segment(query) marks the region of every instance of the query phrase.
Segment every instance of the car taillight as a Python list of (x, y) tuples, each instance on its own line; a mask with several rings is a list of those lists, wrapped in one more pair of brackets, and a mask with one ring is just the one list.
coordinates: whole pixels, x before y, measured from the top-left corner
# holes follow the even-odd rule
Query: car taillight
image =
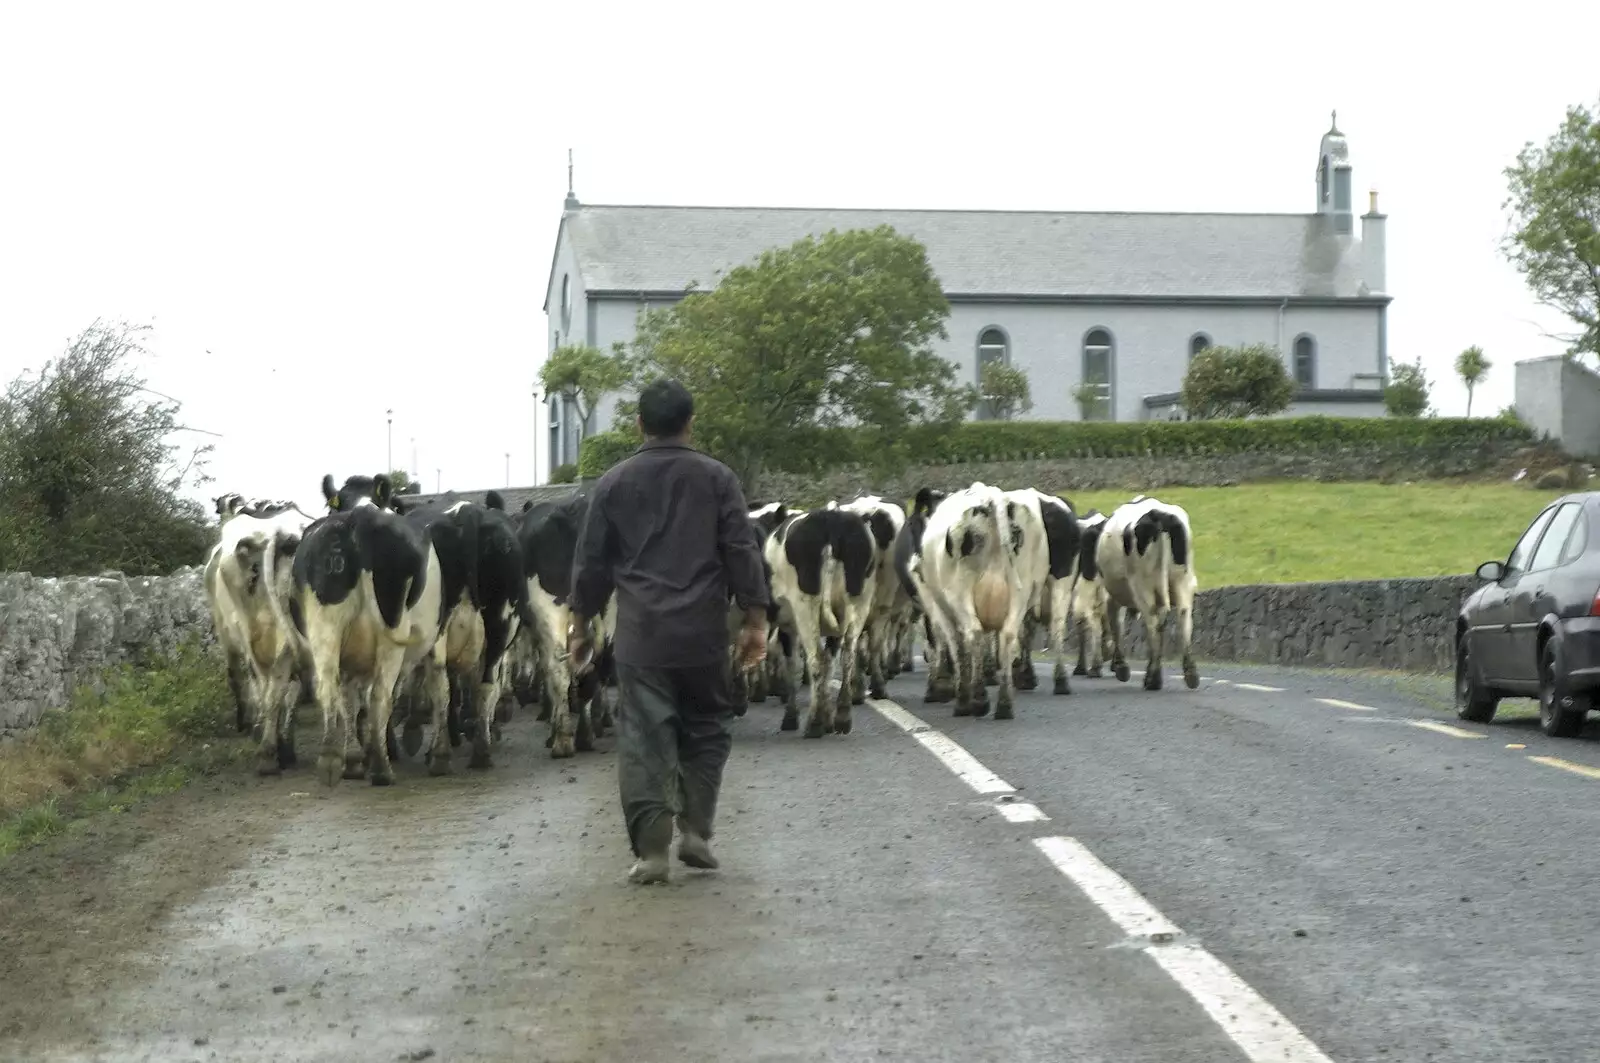
[(1597, 589), (1594, 599), (1591, 606), (1590, 617), (1600, 617), (1600, 589)]

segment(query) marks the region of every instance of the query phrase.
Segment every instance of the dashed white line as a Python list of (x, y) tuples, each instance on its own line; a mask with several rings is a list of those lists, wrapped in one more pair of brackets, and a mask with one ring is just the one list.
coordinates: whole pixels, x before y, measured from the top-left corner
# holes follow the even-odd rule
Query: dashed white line
[[(1253, 1063), (1333, 1063), (1282, 1014), (1220, 960), (1193, 942), (1171, 941), (1183, 932), (1132, 886), (1076, 839), (1064, 836), (1033, 838), (1033, 843), (1055, 867), (1130, 936), (1162, 935), (1168, 942), (1153, 940), (1143, 949), (1185, 990)], [(927, 747), (945, 766), (980, 794), (1015, 791), (962, 747), (890, 700), (871, 700), (874, 709)], [(1041, 821), (1048, 818), (1031, 803), (1000, 800), (995, 806), (1011, 822)]]
[(1316, 698), (1315, 700), (1329, 706), (1333, 707), (1359, 711), (1373, 712), (1377, 711), (1374, 707), (1368, 706), (1339, 699), (1327, 698)]
[(1600, 769), (1585, 765), (1573, 763), (1560, 758), (1544, 756), (1528, 756), (1529, 761), (1557, 768), (1590, 778), (1600, 779)]
[(1473, 731), (1430, 720), (1413, 719), (1406, 722), (1412, 726), (1459, 738), (1469, 739), (1474, 738), (1486, 738), (1487, 734)]
[(1284, 688), (1243, 682), (1235, 682), (1233, 685), (1241, 689), (1262, 692), (1284, 692)]

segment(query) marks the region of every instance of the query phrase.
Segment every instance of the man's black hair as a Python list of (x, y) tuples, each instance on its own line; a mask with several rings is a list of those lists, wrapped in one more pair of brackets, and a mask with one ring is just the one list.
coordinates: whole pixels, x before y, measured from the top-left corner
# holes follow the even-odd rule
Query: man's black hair
[(655, 438), (672, 438), (684, 434), (694, 410), (693, 395), (677, 380), (672, 378), (661, 378), (652, 382), (641, 391), (638, 402), (638, 413), (644, 435)]

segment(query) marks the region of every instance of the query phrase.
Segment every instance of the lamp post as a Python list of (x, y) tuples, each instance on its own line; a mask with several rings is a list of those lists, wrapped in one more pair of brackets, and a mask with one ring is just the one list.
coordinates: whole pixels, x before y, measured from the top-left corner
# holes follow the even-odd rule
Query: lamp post
[(387, 426), (386, 449), (386, 464), (384, 470), (386, 475), (393, 469), (392, 452), (392, 419), (393, 409), (386, 410)]
[(436, 467), (436, 489), (435, 494), (439, 494), (442, 493), (442, 489), (441, 485), (442, 481), (441, 470)]

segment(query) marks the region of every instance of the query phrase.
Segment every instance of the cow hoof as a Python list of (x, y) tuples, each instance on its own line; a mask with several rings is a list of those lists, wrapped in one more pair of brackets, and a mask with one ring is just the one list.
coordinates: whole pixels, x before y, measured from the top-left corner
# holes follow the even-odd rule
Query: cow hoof
[(430, 757), (428, 764), (428, 772), (430, 776), (437, 777), (447, 776), (451, 774), (451, 763), (449, 757), (436, 754)]
[(1012, 704), (1008, 701), (1001, 700), (997, 704), (994, 711), (994, 719), (999, 720), (1010, 720), (1014, 719), (1014, 709)]
[(952, 713), (953, 717), (966, 717), (974, 715), (972, 707), (969, 703), (962, 703), (958, 701), (955, 706)]
[(318, 777), (323, 785), (330, 788), (336, 786), (340, 779), (343, 768), (343, 758), (337, 754), (323, 754), (318, 757), (317, 768)]
[(1090, 674), (1088, 669), (1082, 664), (1077, 664), (1072, 671), (1072, 676), (1087, 676)]
[(256, 770), (258, 775), (265, 776), (281, 775), (283, 769), (277, 753), (258, 756)]
[(1061, 675), (1054, 678), (1053, 695), (1069, 695), (1072, 693), (1068, 679), (1065, 675)]
[(852, 727), (852, 719), (847, 718), (836, 721), (833, 728), (834, 733), (839, 734), (847, 734), (851, 733)]
[(987, 692), (985, 692), (985, 697), (980, 701), (975, 702), (972, 708), (971, 715), (976, 718), (981, 718), (987, 716), (990, 711), (990, 706), (987, 696)]
[(1158, 691), (1162, 689), (1163, 683), (1161, 672), (1154, 670), (1150, 670), (1146, 672), (1143, 681), (1143, 689), (1150, 691)]
[(512, 720), (514, 711), (514, 703), (507, 701), (497, 706), (494, 716), (494, 721), (501, 724), (509, 723)]
[(589, 735), (579, 734), (575, 740), (574, 747), (576, 752), (588, 753), (596, 751), (593, 737)]
[(342, 778), (348, 780), (359, 780), (365, 778), (367, 774), (367, 770), (364, 761), (357, 761), (353, 762), (346, 760), (343, 767)]
[(382, 771), (374, 771), (370, 776), (370, 781), (371, 785), (376, 787), (383, 786), (391, 786), (394, 782), (394, 777), (392, 769), (386, 769)]
[(874, 700), (883, 700), (887, 698), (887, 692), (882, 686), (875, 686), (869, 690), (870, 697)]
[(864, 693), (860, 694), (853, 694), (850, 700), (850, 704), (853, 706), (859, 706), (864, 704), (866, 697)]
[(468, 767), (473, 770), (486, 770), (493, 767), (492, 757), (488, 748), (474, 748)]
[(1200, 682), (1200, 678), (1197, 670), (1192, 668), (1184, 670), (1184, 680), (1186, 687), (1192, 690), (1198, 688)]
[(780, 731), (785, 732), (798, 730), (799, 725), (797, 715), (790, 713), (786, 713), (783, 717), (780, 726)]
[(1120, 663), (1113, 666), (1114, 673), (1119, 682), (1127, 682), (1131, 675), (1131, 671), (1127, 664)]
[(564, 759), (573, 757), (577, 754), (573, 736), (565, 736), (551, 743), (550, 752), (552, 759)]
[(1086, 674), (1088, 678), (1094, 678), (1098, 679), (1103, 677), (1103, 669), (1101, 665), (1097, 665), (1088, 670)]
[(803, 737), (807, 739), (819, 739), (823, 737), (825, 729), (820, 719), (813, 717), (808, 723), (803, 733)]

